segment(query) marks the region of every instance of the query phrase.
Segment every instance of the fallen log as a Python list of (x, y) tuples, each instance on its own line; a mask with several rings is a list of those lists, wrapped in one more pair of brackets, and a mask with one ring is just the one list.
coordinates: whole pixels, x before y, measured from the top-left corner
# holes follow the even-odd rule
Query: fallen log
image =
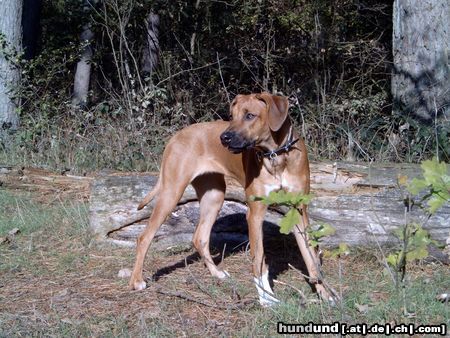
[[(323, 239), (323, 246), (335, 246), (342, 242), (352, 245), (365, 246), (397, 244), (398, 240), (391, 234), (394, 230), (408, 222), (417, 222), (430, 232), (432, 239), (444, 242), (449, 238), (450, 226), (450, 206), (447, 204), (431, 217), (427, 216), (422, 209), (414, 206), (410, 212), (405, 212), (405, 192), (398, 187), (397, 181), (398, 175), (405, 175), (410, 179), (419, 176), (421, 172), (419, 165), (407, 164), (379, 164), (375, 165), (340, 163), (311, 163), (311, 177), (312, 191), (315, 197), (309, 208), (312, 223), (327, 222), (337, 230), (335, 234)], [(143, 229), (152, 210), (154, 201), (141, 211), (136, 210), (137, 205), (156, 183), (158, 174), (116, 174), (96, 178), (92, 184), (90, 199), (90, 225), (98, 240), (122, 245), (133, 246), (136, 238)], [(247, 242), (246, 208), (245, 199), (242, 188), (232, 181), (228, 181), (224, 205), (212, 230), (212, 244), (225, 242), (237, 245)], [(194, 229), (199, 217), (199, 209), (194, 190), (189, 186), (176, 208), (157, 233), (151, 248), (161, 250), (176, 245), (184, 245), (190, 243)], [(270, 208), (264, 225), (266, 236), (280, 236), (276, 225), (286, 209), (281, 208)]]
[(6, 166), (0, 165), (0, 188), (4, 188), (10, 190), (21, 190), (35, 193), (34, 198), (41, 202), (50, 203), (58, 201), (89, 201), (90, 186), (94, 177), (72, 175), (68, 173), (56, 173), (42, 168), (24, 167), (20, 168), (11, 166)]

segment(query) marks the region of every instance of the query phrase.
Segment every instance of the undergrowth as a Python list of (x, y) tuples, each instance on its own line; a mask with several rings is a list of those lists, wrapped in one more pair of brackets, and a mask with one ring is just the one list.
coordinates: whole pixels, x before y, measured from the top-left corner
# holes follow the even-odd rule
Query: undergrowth
[[(392, 2), (384, 1), (362, 4), (352, 1), (342, 1), (339, 5), (324, 1), (303, 2), (281, 1), (224, 1), (201, 2), (146, 1), (138, 0), (92, 2), (88, 10), (83, 2), (73, 0), (64, 2), (44, 2), (40, 52), (32, 60), (24, 60), (20, 53), (13, 53), (2, 47), (0, 53), (8, 56), (21, 71), (22, 78), (19, 88), (10, 88), (18, 105), (21, 125), (8, 145), (0, 140), (0, 164), (42, 166), (59, 170), (81, 172), (107, 168), (130, 171), (156, 170), (166, 141), (176, 131), (192, 123), (227, 118), (230, 102), (236, 94), (266, 91), (289, 96), (291, 105), (290, 116), (305, 139), (312, 159), (323, 160), (419, 162), (435, 156), (444, 161), (450, 161), (450, 124), (446, 115), (424, 122), (414, 117), (414, 113), (393, 114), (390, 84), (392, 57)], [(74, 106), (71, 101), (74, 79), (74, 69), (87, 42), (79, 40), (80, 28), (89, 22), (94, 34), (88, 102), (82, 106)], [(144, 23), (149, 11), (160, 15), (158, 65), (151, 74), (140, 70), (138, 64), (145, 44)]]

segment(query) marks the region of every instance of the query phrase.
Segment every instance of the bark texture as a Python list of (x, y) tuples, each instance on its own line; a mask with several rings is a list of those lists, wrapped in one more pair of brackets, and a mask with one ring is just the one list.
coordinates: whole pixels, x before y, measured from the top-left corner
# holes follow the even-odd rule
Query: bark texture
[(72, 103), (77, 106), (84, 107), (88, 104), (88, 94), (90, 81), (91, 71), (91, 64), (93, 53), (91, 43), (94, 35), (90, 28), (89, 24), (83, 25), (83, 31), (81, 35), (80, 39), (84, 46), (81, 56), (76, 68), (74, 83), (74, 90), (73, 94)]
[(141, 72), (148, 74), (152, 74), (158, 63), (159, 43), (158, 37), (159, 31), (159, 15), (152, 12), (150, 12), (145, 22), (147, 30), (146, 35), (146, 45), (143, 51), (142, 63), (142, 67)]
[(77, 64), (74, 79), (74, 88), (72, 98), (72, 104), (81, 108), (85, 108), (88, 103), (88, 96), (91, 73), (91, 65), (93, 54), (92, 43), (94, 36), (91, 26), (89, 15), (91, 8), (95, 5), (96, 1), (94, 0), (83, 0), (83, 9), (86, 19), (86, 23), (83, 25), (80, 37), (80, 41), (83, 45), (80, 59)]
[(0, 29), (1, 39), (5, 41), (0, 52), (0, 145), (8, 142), (10, 137), (9, 132), (14, 131), (18, 128), (19, 120), (16, 110), (18, 105), (13, 99), (13, 92), (19, 84), (20, 80), (20, 71), (14, 59), (17, 54), (21, 49), (21, 39), (22, 35), (21, 24), (22, 12), (23, 4), (21, 0), (0, 0), (0, 11), (1, 15), (0, 24)]
[(392, 80), (392, 91), (394, 102), (394, 111), (401, 114), (412, 113), (424, 120), (431, 120), (440, 115), (450, 116), (450, 69), (449, 65), (450, 33), (449, 23), (450, 15), (450, 2), (446, 0), (395, 0), (394, 4), (393, 17), (393, 50), (394, 68)]

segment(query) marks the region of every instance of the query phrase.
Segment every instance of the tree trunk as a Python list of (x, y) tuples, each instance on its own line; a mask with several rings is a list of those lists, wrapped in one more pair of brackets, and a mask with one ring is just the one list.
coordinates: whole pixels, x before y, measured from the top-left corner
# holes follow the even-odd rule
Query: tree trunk
[[(94, 35), (92, 31), (90, 22), (88, 22), (83, 26), (83, 30), (80, 36), (81, 43), (84, 44), (80, 59), (76, 68), (74, 80), (74, 89), (72, 99), (72, 104), (81, 108), (86, 107), (88, 102), (88, 95), (91, 73), (91, 64), (93, 53), (91, 44), (94, 37)], [(88, 14), (92, 5), (92, 0), (84, 0), (84, 7), (83, 9), (86, 15), (86, 20), (90, 20)]]
[(450, 11), (450, 2), (446, 0), (395, 0), (393, 14), (393, 51), (394, 67), (392, 81), (392, 91), (394, 103), (394, 112), (401, 114), (413, 114), (422, 119), (430, 121), (440, 115), (450, 116), (450, 72), (449, 65), (450, 31), (449, 27)]
[[(405, 216), (405, 208), (402, 193), (397, 187), (397, 174), (407, 175), (410, 180), (421, 173), (419, 165), (401, 164), (372, 166), (341, 163), (335, 166), (324, 163), (311, 163), (311, 170), (312, 191), (315, 196), (309, 208), (312, 222), (327, 222), (337, 230), (335, 234), (322, 240), (325, 245), (334, 246), (344, 242), (350, 245), (369, 246), (392, 244), (398, 243), (392, 232), (406, 223), (414, 221), (424, 225), (434, 239), (444, 242), (449, 237), (450, 225), (450, 205), (445, 206), (429, 219), (425, 213), (417, 207)], [(148, 175), (132, 176), (111, 175), (97, 178), (92, 185), (90, 199), (90, 221), (92, 229), (98, 239), (125, 245), (134, 245), (136, 238), (145, 226), (154, 204), (150, 202), (149, 206), (140, 211), (136, 210), (137, 205), (157, 181), (157, 177)], [(227, 247), (247, 241), (246, 207), (245, 198), (242, 188), (232, 181), (228, 181), (224, 205), (213, 228), (212, 242), (228, 242)], [(177, 207), (157, 233), (152, 248), (164, 249), (170, 246), (190, 243), (194, 229), (199, 217), (199, 208), (194, 189), (189, 186)], [(265, 218), (264, 229), (267, 235), (280, 236), (278, 228), (279, 219), (286, 209), (281, 207), (269, 210)]]
[(159, 15), (152, 12), (150, 12), (146, 20), (147, 35), (146, 36), (146, 43), (145, 47), (143, 51), (141, 72), (150, 76), (156, 67), (158, 62), (159, 44), (158, 36), (159, 32)]
[(94, 36), (94, 35), (90, 28), (90, 24), (83, 25), (83, 31), (80, 38), (82, 43), (85, 44), (79, 61), (77, 64), (74, 81), (74, 90), (72, 100), (72, 104), (79, 107), (83, 108), (87, 105), (88, 101), (88, 95), (91, 72), (91, 64), (93, 53), (91, 45), (91, 42)]
[(20, 81), (20, 70), (17, 62), (12, 61), (17, 55), (21, 48), (21, 40), (22, 34), (21, 29), (22, 7), (22, 0), (0, 0), (0, 12), (2, 16), (0, 20), (0, 39), (6, 42), (0, 51), (0, 146), (8, 146), (11, 137), (10, 132), (17, 130), (19, 123), (18, 115), (16, 110), (18, 105), (13, 99), (13, 91), (17, 89)]

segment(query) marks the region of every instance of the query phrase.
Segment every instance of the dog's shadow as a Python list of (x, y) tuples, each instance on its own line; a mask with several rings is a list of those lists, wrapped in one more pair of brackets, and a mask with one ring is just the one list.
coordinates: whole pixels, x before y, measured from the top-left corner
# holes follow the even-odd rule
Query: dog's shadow
[[(294, 236), (292, 234), (288, 235), (280, 234), (278, 225), (266, 221), (263, 223), (264, 237), (264, 249), (267, 263), (269, 267), (269, 274), (271, 278), (276, 279), (278, 275), (288, 270), (290, 265), (297, 269), (307, 276), (307, 270), (301, 255)], [(214, 257), (214, 263), (218, 264), (229, 256), (242, 251), (249, 250), (248, 239), (248, 228), (245, 214), (241, 213), (237, 213), (218, 218), (213, 227), (211, 234), (210, 244), (211, 252)], [(172, 265), (158, 269), (151, 277), (153, 281), (157, 281), (162, 277), (171, 273), (178, 269), (197, 262), (201, 259), (199, 253), (195, 253), (188, 256)], [(205, 266), (205, 274), (207, 270)]]

